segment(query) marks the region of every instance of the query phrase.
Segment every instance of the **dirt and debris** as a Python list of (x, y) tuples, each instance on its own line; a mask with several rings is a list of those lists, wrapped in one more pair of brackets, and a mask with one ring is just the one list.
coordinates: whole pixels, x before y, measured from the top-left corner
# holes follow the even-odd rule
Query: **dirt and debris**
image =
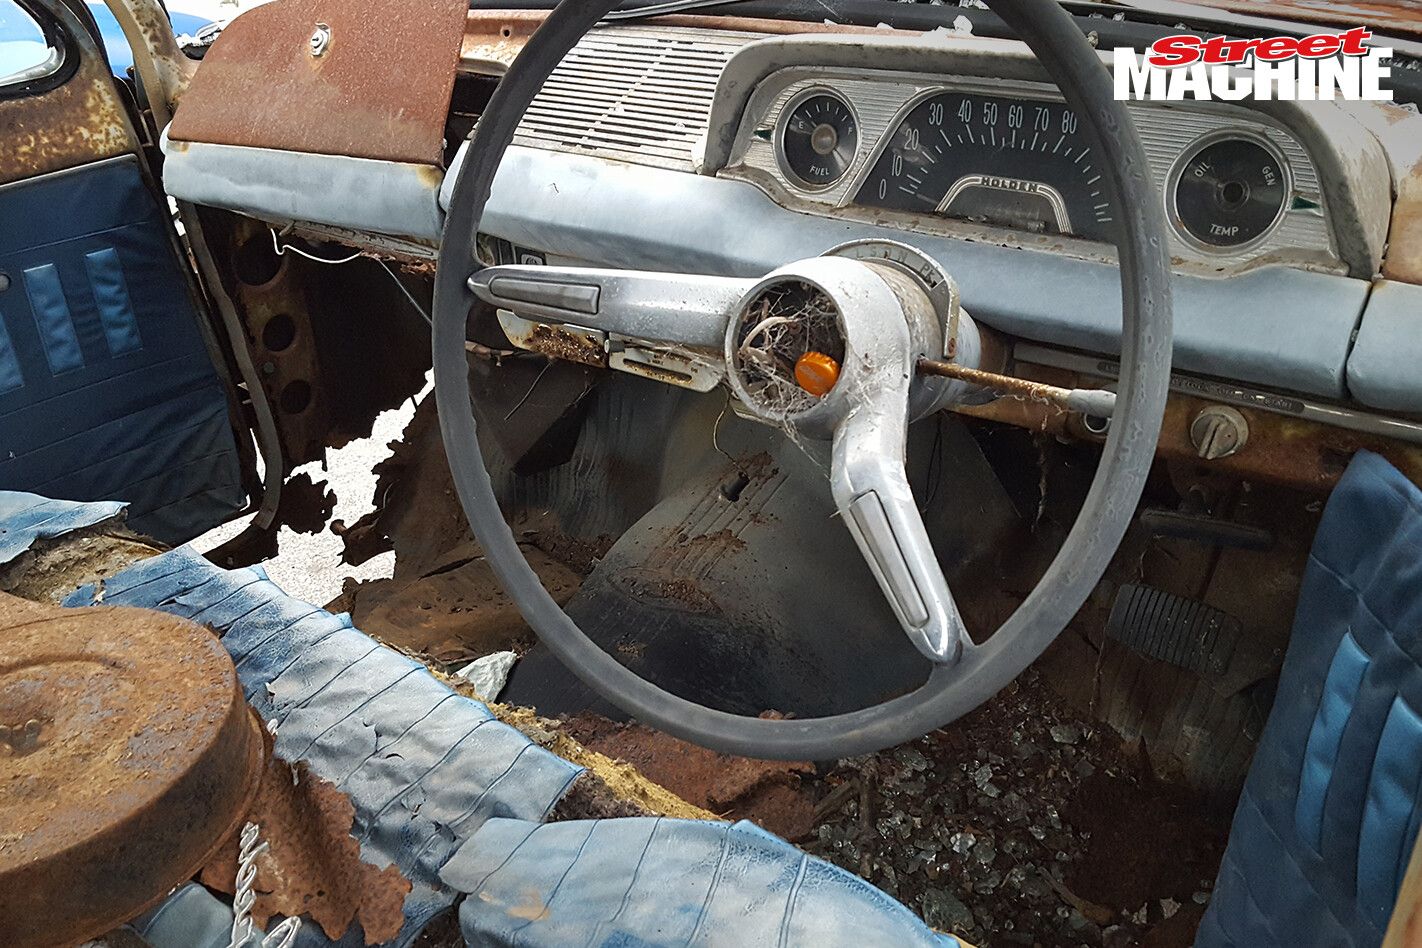
[(591, 540), (570, 537), (558, 529), (551, 514), (543, 513), (534, 515), (525, 511), (514, 527), (521, 543), (531, 545), (585, 578), (601, 559), (607, 555), (614, 543), (614, 538), (604, 535)]
[[(518, 730), (532, 741), (571, 762), (584, 767), (601, 782), (616, 799), (634, 805), (640, 814), (686, 819), (713, 820), (719, 818), (717, 814), (688, 802), (644, 775), (631, 765), (584, 746), (564, 729), (562, 722), (542, 717), (532, 709), (488, 702), (488, 706), (498, 719)], [(436, 678), (464, 696), (482, 701), (469, 683), (455, 676), (444, 666), (426, 656), (411, 654), (412, 658), (424, 662)], [(597, 818), (600, 814), (593, 811), (579, 812), (579, 800), (566, 800), (555, 811), (562, 819)], [(613, 806), (597, 787), (585, 787), (578, 793), (588, 795), (581, 801), (598, 806)]]
[[(428, 655), (446, 664), (462, 664), (496, 651), (513, 650), (521, 654), (533, 641), (533, 634), (493, 573), (478, 547), (471, 542), (459, 546), (434, 563), (425, 574), (413, 580), (396, 578), (357, 583), (349, 580), (341, 596), (327, 607), (331, 610), (349, 612), (357, 629), (410, 652)], [(583, 577), (535, 547), (524, 546), (524, 554), (556, 602), (565, 604), (577, 590)]]
[(653, 781), (691, 803), (711, 811), (726, 819), (746, 819), (793, 842), (808, 837), (814, 828), (815, 806), (813, 798), (802, 784), (802, 775), (814, 772), (812, 763), (761, 761), (729, 756), (701, 748), (638, 724), (619, 724), (596, 714), (586, 713), (562, 721), (562, 730), (587, 748), (631, 765)]
[[(382, 944), (397, 936), (403, 923), (403, 902), (412, 887), (394, 864), (380, 870), (360, 858), (360, 843), (350, 835), (355, 810), (348, 797), (329, 782), (311, 773), (303, 761), (293, 766), (276, 756), (268, 733), (266, 763), (257, 795), (246, 818), (257, 825), (269, 847), (257, 857), (252, 919), (263, 930), (272, 916), (308, 915), (332, 940), (339, 940), (357, 918), (363, 928), (367, 945)], [(201, 880), (206, 886), (228, 894), (234, 893), (239, 841), (235, 833), (201, 872)]]
[(116, 517), (97, 525), (69, 532), (60, 538), (38, 538), (29, 548), (7, 564), (0, 564), (0, 590), (33, 601), (59, 605), (65, 596), (87, 583), (99, 583), (139, 561), (162, 553), (166, 548), (153, 539), (134, 533), (123, 526), (121, 517)]
[(631, 800), (621, 798), (604, 779), (591, 771), (586, 771), (576, 779), (549, 815), (549, 822), (573, 820), (625, 818), (655, 816), (652, 811)]
[(805, 849), (866, 878), (919, 913), (927, 924), (980, 944), (1184, 948), (1191, 943), (1221, 857), (1230, 824), (1201, 799), (1155, 778), (1140, 744), (1124, 745), (1114, 732), (1068, 712), (1031, 669), (1009, 687), (961, 721), (911, 743), (870, 756), (844, 760), (814, 780), (821, 797), (818, 825)]
[(619, 724), (589, 713), (551, 721), (528, 709), (491, 705), (496, 714), (539, 744), (592, 770), (555, 809), (552, 819), (584, 819), (653, 814), (702, 819), (747, 819), (862, 877), (903, 902), (929, 925), (983, 945), (1187, 948), (1209, 899), (1230, 822), (1202, 796), (1159, 777), (1143, 742), (1123, 742), (1115, 732), (1071, 711), (1032, 669), (986, 704), (955, 724), (897, 748), (828, 765), (756, 761), (716, 754), (635, 724)]

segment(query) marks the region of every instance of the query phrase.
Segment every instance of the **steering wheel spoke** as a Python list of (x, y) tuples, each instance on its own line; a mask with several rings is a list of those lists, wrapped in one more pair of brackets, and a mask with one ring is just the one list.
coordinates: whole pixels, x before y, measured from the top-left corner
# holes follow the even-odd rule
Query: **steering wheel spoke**
[(968, 637), (908, 483), (903, 464), (906, 430), (902, 400), (899, 411), (883, 412), (870, 405), (850, 414), (836, 431), (830, 482), (836, 505), (909, 639), (921, 653), (936, 663), (954, 663)]

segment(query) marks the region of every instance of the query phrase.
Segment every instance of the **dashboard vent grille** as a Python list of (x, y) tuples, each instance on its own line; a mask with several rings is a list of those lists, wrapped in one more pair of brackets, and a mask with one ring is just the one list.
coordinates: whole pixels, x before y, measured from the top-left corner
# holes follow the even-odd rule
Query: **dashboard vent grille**
[(593, 154), (635, 163), (684, 170), (693, 169), (695, 144), (705, 133), (716, 86), (724, 66), (738, 49), (760, 35), (746, 32), (697, 31), (668, 27), (611, 27), (590, 32), (560, 63), (529, 108), (513, 141), (517, 145)]

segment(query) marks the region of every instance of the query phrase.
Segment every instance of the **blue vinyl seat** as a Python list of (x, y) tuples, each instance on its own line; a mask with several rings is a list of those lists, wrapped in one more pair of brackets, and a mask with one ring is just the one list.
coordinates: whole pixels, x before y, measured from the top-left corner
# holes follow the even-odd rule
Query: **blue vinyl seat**
[(1422, 596), (1422, 492), (1380, 456), (1358, 453), (1328, 503), (1310, 556), (1276, 700), (1243, 790), (1211, 903), (1198, 930), (1196, 948), (1314, 946), (1378, 946), (1382, 941), (1422, 818)]

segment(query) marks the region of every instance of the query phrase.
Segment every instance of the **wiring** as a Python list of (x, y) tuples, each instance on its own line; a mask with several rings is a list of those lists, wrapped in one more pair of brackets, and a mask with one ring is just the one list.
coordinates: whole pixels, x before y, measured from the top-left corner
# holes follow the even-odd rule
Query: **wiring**
[(292, 244), (283, 245), (279, 242), (277, 230), (269, 228), (272, 238), (274, 248), (277, 255), (281, 256), (290, 251), (302, 257), (318, 263), (336, 265), (349, 263), (363, 255), (364, 251), (358, 251), (348, 257), (334, 260), (307, 252)]
[(528, 400), (531, 396), (542, 378), (552, 366), (555, 360), (549, 358), (546, 363), (535, 378), (524, 395), (518, 402), (504, 417), (505, 421), (509, 420)]
[(418, 302), (398, 276), (383, 259), (375, 258), (377, 262), (390, 276), (410, 304), (428, 325), (433, 325), (431, 317), (422, 305)]
[[(365, 251), (359, 251), (347, 257), (339, 259), (331, 259), (310, 253), (292, 244), (281, 245), (277, 230), (269, 228), (272, 237), (274, 249), (279, 257), (289, 251), (314, 262), (331, 265), (347, 264), (365, 255)], [(412, 307), (428, 325), (433, 326), (431, 316), (410, 292), (403, 282), (384, 260), (377, 257), (372, 257), (391, 278)]]

